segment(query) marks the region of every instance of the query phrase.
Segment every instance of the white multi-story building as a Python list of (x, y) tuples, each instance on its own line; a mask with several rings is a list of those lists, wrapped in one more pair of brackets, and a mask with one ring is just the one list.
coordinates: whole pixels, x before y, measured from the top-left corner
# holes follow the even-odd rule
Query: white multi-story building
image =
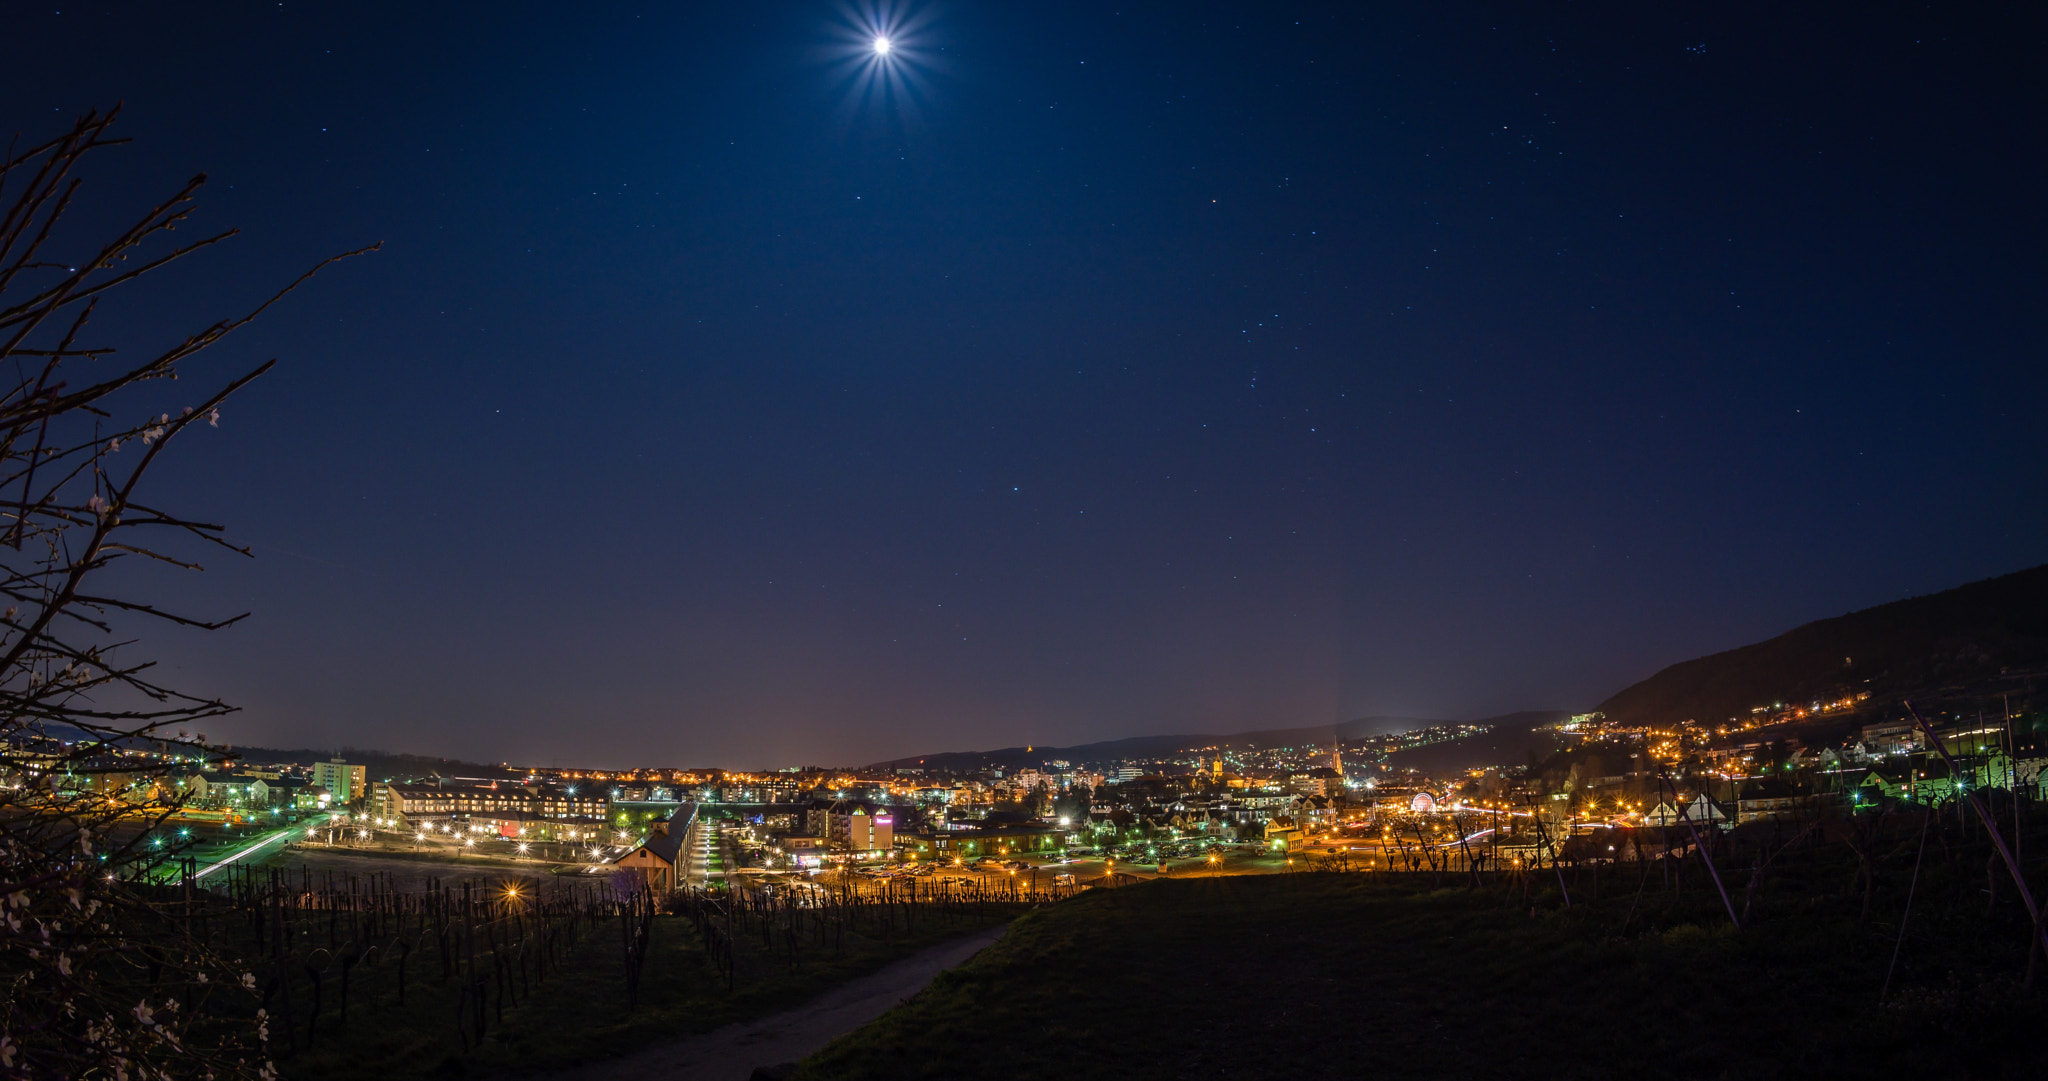
[(326, 788), (336, 802), (346, 803), (363, 798), (366, 791), (366, 767), (361, 765), (350, 765), (337, 758), (330, 761), (313, 763), (311, 778), (313, 784)]
[(455, 785), (378, 782), (371, 801), (374, 815), (403, 819), (440, 818), (499, 812), (526, 812), (545, 819), (603, 819), (609, 814), (610, 800), (603, 792), (583, 792), (542, 784), (512, 785)]

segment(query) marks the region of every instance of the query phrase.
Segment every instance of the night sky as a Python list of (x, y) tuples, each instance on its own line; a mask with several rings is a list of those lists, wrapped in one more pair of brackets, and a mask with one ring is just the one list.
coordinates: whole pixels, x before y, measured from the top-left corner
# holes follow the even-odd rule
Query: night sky
[(1374, 713), (1468, 719), (1524, 708), (1584, 708), (1666, 664), (1772, 635), (1801, 622), (2048, 561), (2042, 28), (2029, 6), (1434, 5), (914, 4), (882, 14), (893, 53), (877, 64), (873, 10), (821, 4), (157, 4), (104, 8), (11, 8), (7, 122), (32, 139), (120, 101), (130, 145), (101, 158), (78, 223), (112, 222), (207, 170), (201, 221), (245, 233), (104, 314), (106, 337), (141, 350), (244, 307), (324, 255), (382, 240), (383, 251), (336, 267), (186, 374), (194, 392), (272, 355), (281, 361), (161, 476), (158, 500), (226, 523), (257, 558), (127, 584), (204, 613), (254, 612), (228, 632), (148, 637), (178, 684), (246, 707), (210, 736), (266, 746), (355, 746), (564, 765), (846, 764), (926, 751), (1325, 723)]

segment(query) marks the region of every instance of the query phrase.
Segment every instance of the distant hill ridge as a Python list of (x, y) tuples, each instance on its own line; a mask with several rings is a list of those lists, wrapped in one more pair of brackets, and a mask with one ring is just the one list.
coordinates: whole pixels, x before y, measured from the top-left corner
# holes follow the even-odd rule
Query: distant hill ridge
[(1412, 768), (1437, 776), (1476, 767), (1514, 767), (1541, 761), (1563, 745), (1555, 727), (1572, 715), (1567, 711), (1520, 711), (1472, 722), (1486, 727), (1486, 731), (1463, 738), (1396, 751), (1389, 756), (1389, 764), (1396, 769)]
[(1319, 745), (1450, 723), (1443, 719), (1373, 716), (1322, 726), (1247, 731), (1231, 734), (1185, 734), (1135, 737), (1070, 746), (1019, 746), (987, 751), (950, 752), (905, 757), (872, 764), (868, 769), (924, 768), (934, 770), (970, 770), (990, 766), (1010, 768), (1039, 765), (1054, 758), (1079, 763), (1168, 757), (1183, 751), (1204, 746), (1269, 748), (1314, 743)]
[(1611, 720), (1634, 724), (1677, 723), (1691, 718), (1707, 724), (1749, 714), (1753, 707), (1833, 699), (1867, 690), (1874, 704), (1993, 680), (2010, 671), (2048, 665), (2048, 563), (2034, 568), (1805, 624), (1769, 640), (1675, 664), (1613, 695), (1598, 707)]
[[(1690, 719), (1711, 722), (1747, 715), (1753, 707), (1839, 698), (1866, 690), (1878, 708), (1906, 697), (1984, 684), (2016, 671), (2048, 672), (2048, 564), (2025, 570), (1805, 624), (1769, 640), (1675, 664), (1611, 696), (1597, 708), (1612, 720), (1634, 724), (1674, 723)], [(1020, 747), (906, 757), (876, 764), (873, 768), (973, 769), (988, 766), (1015, 768), (1059, 758), (1074, 762), (1161, 758), (1204, 745), (1269, 746), (1353, 739), (1451, 722), (1424, 718), (1369, 717), (1333, 726), (1266, 730), (1224, 735), (1186, 734), (1132, 738), (1065, 747)], [(1392, 764), (1436, 772), (1482, 765), (1517, 765), (1548, 754), (1557, 744), (1549, 728), (1566, 715), (1555, 711), (1527, 711), (1473, 722), (1490, 726), (1485, 734), (1395, 753)]]
[(421, 777), (432, 775), (500, 780), (522, 778), (525, 770), (449, 758), (349, 747), (331, 750), (310, 748), (284, 749), (239, 746), (232, 749), (232, 755), (242, 765), (291, 762), (303, 764), (330, 760), (338, 758), (350, 764), (365, 766), (368, 780)]
[[(1805, 624), (1771, 639), (1672, 665), (1610, 697), (1596, 708), (1620, 723), (1712, 722), (1747, 715), (1752, 707), (1838, 698), (1867, 690), (1875, 707), (1895, 703), (1898, 698), (1988, 683), (2014, 671), (2048, 672), (2048, 563), (2033, 568)], [(1077, 764), (1172, 757), (1199, 746), (1268, 747), (1329, 743), (1453, 723), (1444, 719), (1374, 716), (1328, 725), (1209, 734), (1142, 736), (1077, 745), (1017, 747), (908, 756), (872, 764), (869, 769), (921, 767), (934, 770), (1015, 769), (1061, 758)], [(1565, 716), (1559, 711), (1527, 711), (1474, 721), (1492, 729), (1477, 736), (1398, 752), (1392, 763), (1432, 772), (1478, 765), (1517, 765), (1554, 747), (1549, 727)], [(281, 750), (239, 746), (234, 755), (243, 762), (316, 761), (337, 755), (368, 767), (372, 777), (439, 774), (479, 777), (516, 776), (504, 767), (455, 759), (348, 748)]]

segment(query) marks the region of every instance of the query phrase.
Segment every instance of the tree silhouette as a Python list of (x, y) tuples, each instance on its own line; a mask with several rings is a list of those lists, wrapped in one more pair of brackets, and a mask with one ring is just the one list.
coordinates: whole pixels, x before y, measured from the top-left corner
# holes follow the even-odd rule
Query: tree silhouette
[(84, 115), (66, 133), (0, 158), (0, 373), (0, 613), (0, 982), (0, 1072), (17, 1077), (270, 1076), (257, 980), (241, 963), (208, 947), (192, 929), (204, 898), (141, 842), (181, 808), (169, 774), (181, 764), (221, 762), (195, 726), (233, 711), (233, 706), (164, 685), (134, 649), (138, 628), (164, 624), (211, 630), (237, 621), (176, 612), (108, 582), (107, 569), (135, 557), (165, 568), (200, 569), (195, 554), (210, 549), (247, 555), (227, 542), (220, 526), (184, 517), (151, 501), (142, 483), (174, 442), (219, 423), (224, 402), (271, 367), (271, 361), (192, 396), (177, 383), (188, 361), (246, 324), (330, 261), (324, 261), (242, 316), (217, 320), (134, 359), (97, 338), (91, 318), (112, 291), (234, 235), (232, 229), (177, 243), (170, 235), (190, 222), (201, 174), (99, 245), (74, 251), (66, 218), (81, 190), (80, 166), (89, 156), (126, 140), (108, 137), (119, 109)]

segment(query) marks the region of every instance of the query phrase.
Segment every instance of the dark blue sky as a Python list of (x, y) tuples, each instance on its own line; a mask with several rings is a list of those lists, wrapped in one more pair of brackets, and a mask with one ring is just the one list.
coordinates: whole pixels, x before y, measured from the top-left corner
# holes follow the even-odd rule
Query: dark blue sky
[(927, 750), (1322, 723), (1375, 712), (1465, 718), (1523, 708), (1585, 707), (1667, 663), (1773, 634), (1796, 623), (2048, 560), (2041, 26), (2018, 5), (1957, 10), (1678, 6), (908, 5), (887, 83), (869, 82), (855, 9), (828, 5), (141, 5), (109, 11), (56, 3), (11, 16), (10, 122), (33, 137), (120, 100), (131, 145), (102, 159), (87, 204), (111, 216), (208, 170), (202, 218), (245, 233), (110, 314), (105, 329), (140, 348), (246, 304), (323, 255), (381, 239), (384, 251), (333, 269), (186, 377), (214, 379), (269, 355), (282, 361), (162, 478), (167, 501), (226, 522), (259, 558), (138, 588), (250, 621), (212, 637), (153, 636), (182, 684), (247, 706), (215, 736), (268, 745), (340, 744), (544, 762), (768, 765), (863, 761)]

